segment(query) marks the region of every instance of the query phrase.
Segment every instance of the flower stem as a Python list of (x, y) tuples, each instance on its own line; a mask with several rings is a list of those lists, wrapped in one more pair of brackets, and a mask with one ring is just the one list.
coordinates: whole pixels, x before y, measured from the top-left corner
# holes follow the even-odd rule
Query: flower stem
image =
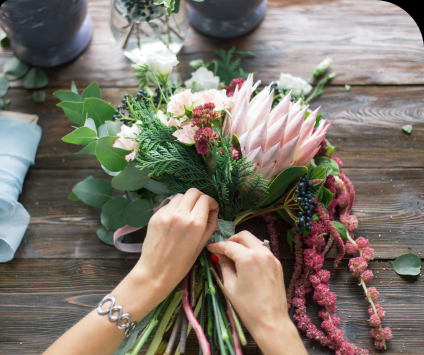
[(180, 308), (176, 319), (171, 334), (166, 350), (165, 349), (164, 355), (170, 355), (172, 351), (176, 338), (178, 332), (180, 328), (184, 313), (183, 308)]
[[(202, 283), (201, 300), (202, 300), (201, 309), (200, 324), (203, 330), (204, 330), (204, 324), (205, 306), (205, 293), (206, 289), (205, 284), (203, 277), (202, 278)], [(199, 355), (202, 355), (202, 350), (200, 346), (199, 349)]]
[[(164, 94), (161, 87), (158, 79), (154, 72), (149, 68), (148, 70), (151, 72), (155, 80), (156, 84), (159, 89), (162, 96), (163, 97), (164, 97), (167, 104), (169, 103), (168, 96)], [(167, 94), (166, 85), (166, 80), (164, 85), (165, 91)]]

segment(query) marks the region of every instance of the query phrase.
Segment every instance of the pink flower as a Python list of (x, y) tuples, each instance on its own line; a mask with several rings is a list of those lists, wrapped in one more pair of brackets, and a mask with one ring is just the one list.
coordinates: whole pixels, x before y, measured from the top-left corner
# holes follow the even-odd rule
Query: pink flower
[(189, 89), (190, 90), (185, 90), (178, 93), (178, 94), (174, 95), (171, 97), (167, 107), (167, 112), (171, 113), (173, 116), (178, 117), (183, 117), (185, 114), (185, 108), (190, 109), (191, 109), (192, 106), (195, 99), (195, 97), (191, 90)]
[(192, 112), (194, 117), (191, 120), (191, 124), (200, 128), (211, 127), (214, 120), (222, 118), (220, 114), (214, 110), (215, 104), (211, 102), (203, 105), (198, 106), (194, 107)]
[(373, 278), (373, 272), (370, 270), (365, 270), (361, 275), (361, 279), (364, 281), (365, 285), (369, 285), (371, 282)]
[(374, 259), (374, 250), (373, 248), (365, 247), (362, 250), (362, 257), (368, 262)]
[(319, 279), (320, 279), (321, 283), (328, 283), (330, 278), (330, 272), (327, 270), (321, 270), (316, 274)]
[(161, 122), (169, 127), (173, 126), (176, 127), (181, 127), (184, 125), (177, 119), (168, 117), (163, 111), (159, 110), (158, 109), (157, 116)]
[(215, 141), (219, 138), (218, 134), (208, 127), (204, 128), (202, 128), (197, 131), (194, 137), (194, 141), (197, 143), (196, 146), (197, 152), (200, 154), (205, 155), (209, 154), (209, 151), (211, 147), (211, 141)]
[(360, 276), (367, 268), (368, 264), (366, 260), (362, 257), (356, 257), (358, 258), (353, 258), (349, 260), (349, 269), (353, 276)]
[(356, 245), (349, 242), (346, 242), (345, 249), (346, 247), (346, 252), (348, 255), (352, 255), (358, 252), (358, 249)]
[(117, 133), (118, 139), (114, 141), (113, 147), (122, 149), (127, 150), (133, 150), (132, 153), (125, 156), (126, 161), (129, 162), (135, 159), (137, 155), (138, 148), (135, 139), (141, 132), (140, 128), (138, 126), (142, 121), (138, 121), (130, 127), (122, 124), (120, 133)]
[(350, 195), (348, 193), (344, 193), (340, 195), (337, 200), (337, 203), (339, 207), (344, 209), (345, 208), (349, 206), (350, 202)]
[(137, 150), (135, 149), (133, 152), (125, 156), (125, 160), (128, 162), (130, 162), (136, 158), (137, 154)]
[(194, 94), (195, 98), (194, 99), (194, 106), (198, 106), (203, 105), (207, 103), (213, 103), (215, 106), (214, 110), (218, 112), (222, 111), (229, 108), (231, 104), (231, 98), (227, 97), (226, 90), (221, 90), (212, 89), (200, 92)]
[(186, 144), (191, 145), (195, 143), (194, 137), (196, 133), (199, 128), (195, 126), (194, 128), (190, 123), (183, 125), (182, 129), (175, 131), (172, 135), (176, 137), (180, 142)]
[(381, 321), (377, 314), (373, 314), (368, 321), (370, 325), (370, 326), (375, 327), (377, 327), (381, 325)]
[(370, 287), (367, 292), (367, 296), (371, 298), (372, 301), (375, 302), (377, 301), (379, 297), (379, 293), (375, 287)]
[(311, 270), (316, 271), (317, 271), (322, 268), (324, 260), (324, 257), (320, 254), (317, 253), (315, 249), (306, 249), (304, 252), (304, 262), (305, 266)]
[(230, 97), (232, 97), (236, 88), (239, 90), (245, 81), (245, 79), (241, 78), (235, 78), (237, 79), (233, 79), (229, 85), (223, 88), (223, 89), (227, 91), (227, 95)]
[(364, 237), (360, 237), (355, 241), (358, 247), (362, 249), (363, 248), (368, 247), (369, 243), (368, 239), (362, 238)]
[[(231, 150), (233, 159), (236, 160), (238, 160), (239, 154), (237, 150), (235, 148), (231, 147), (229, 149)], [(221, 154), (224, 154), (224, 150), (222, 149), (220, 150)]]
[[(375, 307), (377, 311), (377, 314), (381, 320), (382, 322), (385, 318), (385, 315), (386, 313), (383, 308), (380, 304), (375, 304)], [(374, 312), (372, 307), (370, 304), (368, 311), (368, 312), (370, 316), (375, 313)]]

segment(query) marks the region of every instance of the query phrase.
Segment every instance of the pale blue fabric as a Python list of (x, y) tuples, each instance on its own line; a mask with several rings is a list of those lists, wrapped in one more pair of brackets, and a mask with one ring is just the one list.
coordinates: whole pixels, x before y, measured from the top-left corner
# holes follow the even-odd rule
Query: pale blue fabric
[(30, 216), (23, 206), (17, 201), (22, 189), (24, 179), (30, 165), (34, 164), (35, 157), (37, 149), (41, 136), (41, 128), (33, 122), (24, 119), (8, 116), (6, 113), (0, 112), (0, 262), (6, 262), (12, 260), (29, 224)]

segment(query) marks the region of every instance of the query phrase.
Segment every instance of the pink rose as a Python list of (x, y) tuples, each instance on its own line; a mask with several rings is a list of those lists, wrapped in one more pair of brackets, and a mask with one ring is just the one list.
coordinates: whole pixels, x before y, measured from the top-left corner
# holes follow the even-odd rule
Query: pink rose
[(159, 118), (161, 122), (165, 124), (166, 126), (171, 127), (171, 126), (180, 127), (182, 126), (181, 122), (177, 119), (173, 118), (171, 118), (165, 114), (160, 110), (157, 113), (157, 117)]
[(214, 110), (218, 112), (227, 109), (231, 106), (231, 98), (227, 97), (226, 90), (221, 90), (212, 89), (194, 94), (195, 96), (194, 107), (207, 103), (211, 102), (215, 104)]
[(182, 91), (179, 93), (171, 97), (167, 107), (167, 111), (177, 117), (183, 117), (185, 114), (185, 107), (190, 108), (191, 108), (192, 105), (195, 98), (193, 93), (192, 93), (190, 89), (188, 90)]
[(141, 131), (137, 124), (141, 123), (141, 121), (138, 121), (130, 127), (123, 124), (121, 127), (121, 132), (116, 135), (121, 137), (114, 141), (113, 147), (122, 149), (127, 150), (132, 150), (133, 152), (125, 156), (125, 160), (126, 159), (128, 163), (136, 157), (138, 148), (135, 141), (132, 139), (137, 137), (137, 136)]
[(173, 137), (174, 136), (182, 143), (191, 145), (195, 143), (195, 142), (194, 138), (195, 134), (199, 128), (196, 126), (193, 127), (188, 121), (188, 123), (184, 123), (182, 129), (178, 130), (173, 133)]
[(125, 156), (125, 160), (128, 162), (130, 162), (136, 158), (137, 154), (137, 149), (133, 149), (135, 150), (131, 153)]

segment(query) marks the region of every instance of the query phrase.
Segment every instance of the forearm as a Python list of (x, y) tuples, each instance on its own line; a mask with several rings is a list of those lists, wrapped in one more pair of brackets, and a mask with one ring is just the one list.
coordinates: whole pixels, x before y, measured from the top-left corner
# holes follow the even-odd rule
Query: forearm
[[(112, 355), (116, 350), (125, 338), (124, 329), (118, 329), (116, 321), (112, 322), (108, 319), (108, 315), (99, 315), (96, 308), (69, 330), (50, 347), (45, 353), (45, 355), (51, 355), (55, 354), (66, 355)], [(131, 321), (139, 321), (145, 317), (154, 307), (163, 300), (157, 297), (156, 288), (148, 275), (144, 275), (143, 270), (136, 268), (111, 292), (111, 296), (116, 298), (116, 305), (122, 306), (123, 312), (131, 314)], [(111, 305), (108, 301), (103, 308), (105, 309)]]
[(264, 355), (308, 355), (296, 328), (292, 322), (288, 319), (285, 320), (278, 322), (276, 326), (269, 325), (253, 330), (252, 335), (262, 351)]

